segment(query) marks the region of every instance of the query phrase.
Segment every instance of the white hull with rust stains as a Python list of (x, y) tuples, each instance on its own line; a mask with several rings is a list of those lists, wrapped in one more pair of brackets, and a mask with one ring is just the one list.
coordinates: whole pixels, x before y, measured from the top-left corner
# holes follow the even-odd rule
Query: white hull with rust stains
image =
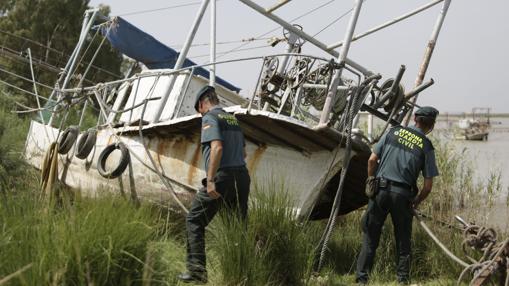
[[(66, 155), (59, 155), (59, 179), (68, 186), (80, 190), (84, 195), (97, 196), (100, 191), (113, 190), (129, 196), (134, 190), (140, 198), (163, 203), (172, 203), (172, 198), (157, 174), (146, 166), (153, 167), (139, 136), (137, 127), (115, 129), (107, 128), (98, 131), (95, 149), (86, 160), (81, 160), (73, 156), (75, 147)], [(259, 186), (260, 188), (273, 186), (285, 188), (296, 202), (298, 213), (305, 216), (309, 214), (327, 183), (341, 168), (345, 150), (338, 145), (332, 150), (319, 149), (307, 151), (305, 145), (294, 141), (295, 145), (273, 144), (260, 143), (255, 134), (247, 134), (247, 156), (246, 161), (252, 180), (252, 186)], [(200, 122), (199, 114), (143, 127), (144, 139), (149, 152), (156, 162), (156, 167), (163, 172), (168, 181), (181, 199), (188, 203), (194, 193), (201, 185), (201, 179), (205, 176), (199, 140)], [(122, 176), (116, 179), (104, 179), (97, 170), (97, 160), (104, 147), (121, 140), (129, 147), (131, 154), (131, 163)], [(45, 153), (58, 134), (58, 130), (35, 121), (32, 121), (26, 144), (25, 156), (28, 162), (39, 169)], [(113, 152), (108, 160), (107, 164), (116, 164), (121, 153)], [(251, 116), (245, 109), (232, 108), (245, 117)], [(284, 120), (291, 124), (291, 118), (280, 116), (270, 121)], [(172, 132), (172, 127), (186, 124), (184, 130)], [(270, 117), (260, 111), (256, 111), (258, 117), (263, 116)], [(309, 129), (308, 138), (317, 132)], [(352, 157), (357, 154), (353, 150)], [(245, 125), (241, 119), (241, 126)]]

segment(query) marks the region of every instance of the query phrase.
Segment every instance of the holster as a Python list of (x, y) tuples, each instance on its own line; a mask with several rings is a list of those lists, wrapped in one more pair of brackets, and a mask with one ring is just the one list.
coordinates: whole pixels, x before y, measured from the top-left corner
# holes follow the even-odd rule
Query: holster
[(371, 177), (366, 180), (366, 187), (365, 192), (366, 196), (370, 199), (375, 197), (377, 195), (380, 181), (379, 178), (378, 178)]

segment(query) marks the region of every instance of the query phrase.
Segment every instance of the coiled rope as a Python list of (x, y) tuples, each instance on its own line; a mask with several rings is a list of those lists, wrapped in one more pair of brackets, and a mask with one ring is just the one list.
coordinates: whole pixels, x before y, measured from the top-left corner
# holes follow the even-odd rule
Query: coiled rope
[[(504, 286), (509, 286), (509, 274), (507, 270), (509, 269), (509, 238), (497, 244), (497, 232), (492, 228), (488, 228), (475, 225), (466, 224), (460, 217), (455, 217), (464, 225), (463, 232), (464, 239), (462, 243), (462, 249), (466, 257), (469, 259), (470, 263), (464, 261), (455, 255), (438, 239), (424, 222), (422, 218), (434, 219), (429, 216), (424, 215), (418, 211), (415, 211), (414, 215), (423, 229), (442, 250), (445, 254), (464, 268), (457, 281), (457, 285), (460, 285), (469, 272), (473, 274), (473, 277), (468, 285), (483, 285), (485, 281), (497, 271), (499, 271), (506, 276), (502, 277)], [(481, 252), (482, 256), (477, 260), (469, 256), (467, 252), (468, 248)]]

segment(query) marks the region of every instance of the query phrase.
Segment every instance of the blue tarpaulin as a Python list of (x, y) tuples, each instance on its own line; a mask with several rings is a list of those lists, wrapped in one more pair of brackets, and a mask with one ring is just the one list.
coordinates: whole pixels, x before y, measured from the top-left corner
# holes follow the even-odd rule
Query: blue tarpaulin
[[(113, 47), (125, 55), (144, 64), (150, 69), (158, 69), (173, 68), (179, 56), (178, 52), (160, 42), (156, 39), (120, 17), (115, 17), (110, 27), (109, 25), (101, 27), (101, 33), (106, 36)], [(236, 92), (241, 90), (232, 84), (216, 76), (216, 83)], [(195, 69), (194, 73), (209, 79), (209, 71), (201, 67)], [(182, 67), (188, 67), (196, 65), (193, 61), (186, 59)]]

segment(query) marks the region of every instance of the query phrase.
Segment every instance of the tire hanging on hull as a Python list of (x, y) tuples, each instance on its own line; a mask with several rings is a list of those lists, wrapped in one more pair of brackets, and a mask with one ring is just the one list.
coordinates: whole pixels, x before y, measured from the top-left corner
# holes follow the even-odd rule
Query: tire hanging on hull
[[(101, 153), (98, 159), (97, 167), (99, 174), (105, 178), (109, 179), (113, 179), (119, 177), (124, 172), (128, 165), (130, 161), (130, 155), (127, 146), (123, 143), (119, 142), (119, 143), (108, 145)], [(106, 163), (107, 159), (111, 154), (114, 150), (120, 150), (121, 154), (120, 159), (116, 167), (110, 171), (106, 171)]]
[(97, 130), (95, 129), (90, 129), (85, 132), (82, 135), (78, 141), (76, 146), (77, 150), (76, 157), (80, 159), (86, 159), (91, 152), (95, 145), (97, 137)]

